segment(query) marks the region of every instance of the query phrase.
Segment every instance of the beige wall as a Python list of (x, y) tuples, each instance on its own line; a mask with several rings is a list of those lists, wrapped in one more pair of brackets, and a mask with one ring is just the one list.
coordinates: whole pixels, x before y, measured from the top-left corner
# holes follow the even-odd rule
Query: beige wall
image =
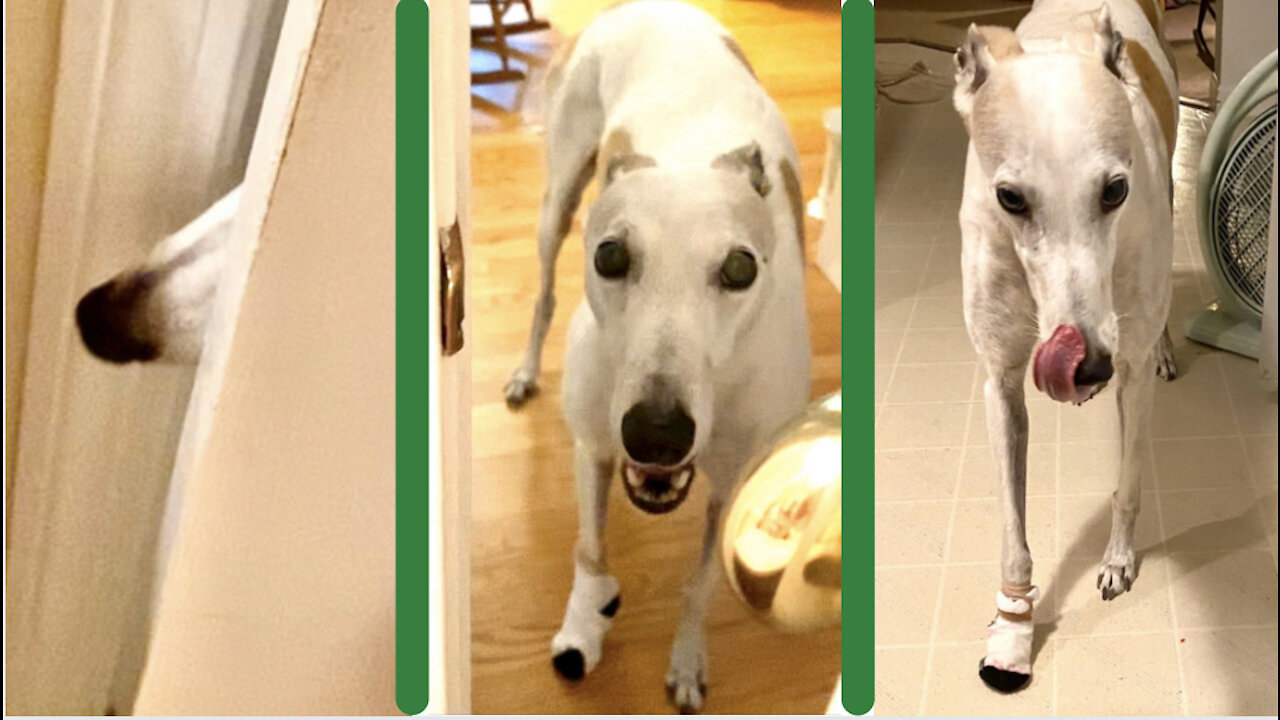
[(229, 347), (222, 388), (209, 417), (208, 436), (186, 481), (184, 507), (157, 614), (150, 655), (135, 711), (139, 714), (394, 714), (395, 266), (394, 167), (394, 3), (328, 0), (324, 7), (290, 135)]
[(5, 491), (8, 499), (15, 465), (18, 420), (22, 401), (22, 380), (25, 364), (37, 241), (40, 230), (40, 218), (58, 54), (62, 3), (57, 0), (15, 0), (5, 3), (5, 212), (5, 292), (6, 312), (5, 339)]
[(1239, 82), (1262, 58), (1277, 48), (1276, 28), (1280, 7), (1275, 0), (1233, 0), (1229, 3), (1218, 3), (1219, 25), (1215, 28), (1218, 59), (1218, 76), (1217, 99), (1220, 106)]

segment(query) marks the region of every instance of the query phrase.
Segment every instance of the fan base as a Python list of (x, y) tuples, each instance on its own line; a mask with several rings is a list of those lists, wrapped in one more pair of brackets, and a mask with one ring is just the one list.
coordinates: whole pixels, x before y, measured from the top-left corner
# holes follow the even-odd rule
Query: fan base
[(1191, 313), (1184, 322), (1184, 330), (1187, 337), (1198, 342), (1251, 358), (1257, 359), (1259, 355), (1261, 330), (1259, 324), (1230, 315), (1215, 300), (1201, 310)]

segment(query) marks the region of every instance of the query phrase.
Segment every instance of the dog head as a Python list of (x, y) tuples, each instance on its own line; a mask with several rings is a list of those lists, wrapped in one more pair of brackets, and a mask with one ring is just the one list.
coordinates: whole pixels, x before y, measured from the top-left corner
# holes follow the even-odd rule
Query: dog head
[(777, 243), (764, 195), (768, 192), (758, 148), (749, 148), (725, 155), (711, 168), (667, 170), (648, 162), (614, 162), (586, 225), (586, 297), (610, 355), (616, 378), (609, 401), (611, 432), (624, 455), (624, 484), (633, 503), (649, 513), (670, 512), (685, 499), (693, 478), (695, 458), (712, 433), (714, 401), (718, 383), (734, 355), (740, 338), (749, 330), (771, 291), (771, 275), (767, 270)]
[(1112, 283), (1118, 225), (1126, 210), (1131, 186), (1145, 183), (1141, 146), (1125, 85), (1138, 83), (1121, 37), (1113, 30), (1106, 5), (1098, 12), (1080, 17), (1088, 26), (1068, 35), (1068, 47), (1055, 52), (1025, 53), (1012, 30), (971, 26), (965, 43), (955, 55), (956, 78), (955, 105), (966, 124), (979, 167), (966, 182), (966, 208), (1012, 243), (1036, 306), (1040, 342), (1033, 365), (1037, 387), (1059, 401), (1083, 402), (1097, 392), (1112, 375), (1111, 357), (1118, 343), (1118, 320), (1113, 306)]
[(180, 231), (161, 240), (153, 249), (145, 262), (121, 272), (86, 293), (78, 302), (74, 313), (83, 344), (94, 356), (112, 363), (153, 362), (193, 363), (198, 361), (224, 261), (226, 240), (229, 235), (239, 194), (232, 193)]

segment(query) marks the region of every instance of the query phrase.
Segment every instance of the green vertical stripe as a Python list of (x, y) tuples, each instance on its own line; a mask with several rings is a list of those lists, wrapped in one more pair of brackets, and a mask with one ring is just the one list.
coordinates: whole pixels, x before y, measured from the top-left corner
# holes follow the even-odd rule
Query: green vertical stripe
[(842, 384), (848, 412), (842, 412), (842, 467), (853, 469), (842, 491), (843, 546), (851, 552), (842, 554), (842, 703), (848, 712), (861, 715), (869, 711), (874, 703), (874, 500), (874, 369), (872, 340), (874, 336), (874, 79), (874, 10), (869, 0), (851, 0), (842, 7), (842, 86), (854, 87), (854, 102), (842, 104), (842, 166), (852, 171), (842, 182), (842, 277), (850, 282), (842, 283), (842, 336), (850, 341), (842, 354)]
[(427, 320), (431, 298), (427, 281), (430, 253), (434, 245), (429, 218), (428, 176), (429, 96), (428, 8), (424, 0), (400, 0), (396, 10), (396, 525), (396, 703), (405, 714), (419, 714), (428, 703), (429, 500), (429, 461), (428, 438), (430, 338)]

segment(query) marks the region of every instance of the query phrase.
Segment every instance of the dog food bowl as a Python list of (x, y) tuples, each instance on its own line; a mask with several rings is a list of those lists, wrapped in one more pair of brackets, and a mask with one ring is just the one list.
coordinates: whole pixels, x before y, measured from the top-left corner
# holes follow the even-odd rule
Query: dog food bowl
[(725, 519), (721, 551), (731, 587), (744, 602), (770, 624), (788, 631), (806, 631), (840, 622), (841, 609), (841, 397), (838, 392), (816, 402), (783, 429), (745, 466), (739, 489)]

